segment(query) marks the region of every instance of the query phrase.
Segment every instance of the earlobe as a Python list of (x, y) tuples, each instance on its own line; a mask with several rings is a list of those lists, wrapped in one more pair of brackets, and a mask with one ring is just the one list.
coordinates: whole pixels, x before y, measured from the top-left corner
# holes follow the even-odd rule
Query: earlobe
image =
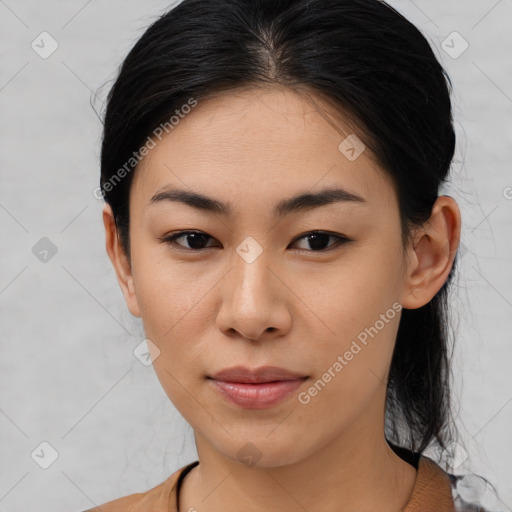
[(141, 315), (135, 291), (134, 281), (130, 262), (122, 246), (115, 223), (111, 207), (107, 202), (103, 209), (103, 220), (105, 228), (106, 242), (106, 250), (114, 268), (118, 282), (122, 291), (129, 310), (133, 316), (140, 317)]
[(402, 306), (406, 309), (415, 309), (423, 306), (429, 302), (442, 287), (449, 275), (459, 245), (461, 225), (460, 213), (457, 203), (450, 196), (439, 196), (434, 205), (430, 219), (414, 234), (414, 241), (408, 251), (410, 265), (408, 269), (402, 300)]

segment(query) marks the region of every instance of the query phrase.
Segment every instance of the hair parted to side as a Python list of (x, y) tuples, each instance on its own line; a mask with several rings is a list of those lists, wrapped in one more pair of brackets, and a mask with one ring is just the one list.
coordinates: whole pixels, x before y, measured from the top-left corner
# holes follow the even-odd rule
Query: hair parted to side
[[(422, 33), (411, 22), (382, 0), (185, 0), (159, 18), (149, 27), (128, 54), (108, 95), (101, 152), (101, 187), (105, 201), (111, 205), (125, 254), (130, 257), (129, 222), (129, 191), (136, 165), (133, 156), (157, 127), (163, 124), (192, 99), (199, 102), (219, 92), (252, 87), (285, 86), (300, 94), (323, 99), (335, 108), (342, 123), (358, 136), (394, 185), (398, 198), (404, 248), (411, 239), (411, 230), (429, 219), (440, 186), (447, 178), (455, 148), (455, 143), (450, 96), (452, 83)], [(421, 452), (429, 446), (445, 449), (456, 432), (451, 416), (447, 294), (454, 274), (455, 263), (445, 284), (428, 304), (416, 310), (403, 310), (389, 376), (386, 407), (386, 436), (391, 443)], [(128, 161), (132, 170), (112, 186), (105, 186)]]

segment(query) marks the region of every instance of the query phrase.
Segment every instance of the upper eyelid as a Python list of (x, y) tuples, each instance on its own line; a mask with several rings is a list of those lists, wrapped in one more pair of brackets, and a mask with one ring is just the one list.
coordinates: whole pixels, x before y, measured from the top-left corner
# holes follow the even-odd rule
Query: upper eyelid
[[(216, 238), (203, 231), (197, 230), (181, 230), (159, 238), (162, 242), (175, 243), (177, 239), (184, 237), (189, 234), (202, 234), (216, 241)], [(304, 238), (308, 235), (315, 234), (323, 234), (337, 239), (337, 242), (345, 242), (352, 241), (351, 238), (342, 234), (323, 230), (310, 230), (299, 235), (294, 238), (291, 243), (293, 243)], [(176, 244), (176, 245), (186, 251), (195, 252), (201, 252), (212, 247), (206, 247), (202, 249), (192, 249)], [(317, 251), (313, 251), (305, 249), (298, 249), (304, 251), (321, 253), (329, 249), (326, 249)], [(333, 247), (337, 244), (333, 244), (327, 247)]]

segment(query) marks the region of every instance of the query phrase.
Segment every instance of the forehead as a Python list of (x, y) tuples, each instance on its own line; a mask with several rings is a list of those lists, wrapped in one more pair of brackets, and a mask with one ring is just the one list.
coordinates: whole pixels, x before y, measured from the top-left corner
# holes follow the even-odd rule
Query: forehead
[[(253, 198), (257, 201), (268, 200), (272, 197), (277, 201), (295, 190), (313, 189), (338, 185), (353, 191), (376, 205), (392, 198), (393, 193), (391, 179), (374, 161), (373, 157), (350, 129), (338, 120), (334, 126), (325, 115), (330, 107), (317, 98), (313, 102), (285, 87), (257, 88), (223, 92), (199, 103), (171, 129), (142, 160), (135, 173), (132, 189), (133, 201), (142, 206), (147, 203), (156, 190), (166, 185), (174, 185), (217, 197), (244, 197), (245, 202)], [(347, 153), (353, 147), (356, 152)]]

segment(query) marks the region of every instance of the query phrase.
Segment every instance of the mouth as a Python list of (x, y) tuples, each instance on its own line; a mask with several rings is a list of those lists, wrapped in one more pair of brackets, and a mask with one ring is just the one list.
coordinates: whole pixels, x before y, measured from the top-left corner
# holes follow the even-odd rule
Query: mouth
[(272, 407), (282, 402), (287, 398), (310, 377), (281, 368), (268, 366), (255, 369), (250, 369), (239, 366), (226, 369), (207, 377), (217, 391), (232, 404), (245, 409), (262, 409)]

